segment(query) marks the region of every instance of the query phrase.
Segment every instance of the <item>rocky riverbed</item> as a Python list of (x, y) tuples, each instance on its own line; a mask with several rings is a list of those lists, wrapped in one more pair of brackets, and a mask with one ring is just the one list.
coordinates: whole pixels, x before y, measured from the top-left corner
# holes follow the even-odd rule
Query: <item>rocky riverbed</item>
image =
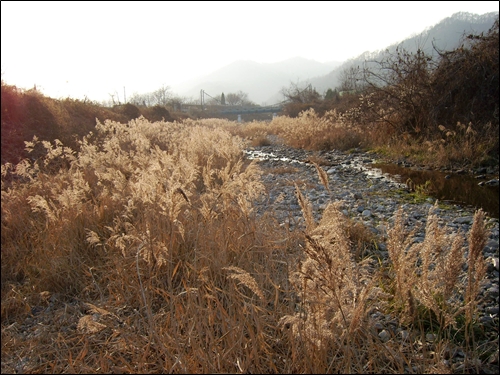
[[(317, 153), (291, 148), (278, 144), (267, 146), (260, 146), (247, 149), (247, 157), (260, 160), (259, 164), (263, 171), (263, 180), (267, 189), (267, 197), (259, 203), (262, 208), (272, 205), (282, 225), (288, 226), (291, 230), (304, 228), (303, 216), (295, 194), (295, 183), (312, 204), (314, 216), (318, 221), (328, 202), (342, 200), (342, 212), (353, 220), (361, 222), (377, 237), (377, 249), (384, 258), (388, 256), (385, 240), (388, 228), (393, 222), (393, 216), (398, 207), (403, 207), (409, 229), (417, 228), (415, 242), (422, 242), (425, 236), (425, 226), (429, 210), (435, 203), (435, 199), (428, 197), (415, 198), (408, 190), (406, 185), (399, 183), (388, 175), (382, 175), (369, 167), (374, 161), (374, 155), (362, 152), (347, 153), (339, 151), (332, 151)], [(499, 282), (499, 219), (487, 217), (487, 226), (490, 234), (484, 250), (484, 255), (488, 265), (487, 279), (483, 286), (482, 295), (484, 299), (480, 308), (480, 320), (492, 341), (498, 342)], [(474, 208), (451, 204), (441, 204), (436, 211), (441, 226), (445, 227), (447, 232), (469, 233), (473, 222)], [(315, 161), (327, 173), (329, 181), (329, 191), (321, 184), (316, 167), (309, 161)], [(454, 359), (453, 371), (459, 371), (462, 361), (458, 357)], [(489, 364), (498, 364), (498, 352), (488, 360)], [(381, 327), (381, 334), (387, 334), (386, 327)]]

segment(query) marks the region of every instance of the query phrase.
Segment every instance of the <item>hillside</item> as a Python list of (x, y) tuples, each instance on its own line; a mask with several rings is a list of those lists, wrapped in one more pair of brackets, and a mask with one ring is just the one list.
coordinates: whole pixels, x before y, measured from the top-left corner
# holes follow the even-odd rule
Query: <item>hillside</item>
[(26, 91), (6, 84), (2, 80), (1, 89), (1, 163), (16, 163), (26, 156), (24, 142), (29, 141), (35, 136), (42, 140), (51, 140), (58, 139), (71, 148), (77, 148), (77, 140), (95, 129), (97, 119), (100, 123), (109, 120), (125, 123), (131, 120), (142, 116), (151, 121), (173, 121), (188, 116), (180, 113), (172, 114), (165, 108), (160, 106), (146, 107), (138, 107), (132, 104), (118, 105), (111, 108), (104, 107), (95, 102), (78, 100), (67, 98), (63, 100), (54, 99), (46, 96), (35, 90)]
[(282, 100), (281, 89), (289, 86), (291, 82), (304, 86), (309, 83), (322, 95), (329, 88), (339, 87), (339, 76), (344, 70), (354, 66), (362, 66), (365, 60), (379, 60), (387, 53), (393, 53), (397, 47), (403, 48), (410, 52), (415, 52), (419, 47), (427, 54), (435, 54), (434, 46), (440, 50), (450, 50), (458, 46), (464, 34), (488, 32), (499, 12), (486, 13), (482, 15), (460, 12), (449, 17), (415, 35), (410, 36), (379, 51), (366, 51), (355, 57), (343, 62), (335, 62), (321, 63), (313, 60), (297, 57), (275, 63), (260, 63), (248, 60), (234, 62), (204, 77), (172, 87), (175, 91), (184, 96), (198, 98), (201, 89), (213, 96), (218, 96), (222, 93), (242, 91), (248, 93), (250, 100), (260, 105), (267, 105), (276, 103)]
[(419, 34), (409, 37), (398, 43), (395, 43), (389, 46), (383, 51), (367, 51), (345, 62), (324, 76), (319, 76), (307, 81), (320, 93), (324, 93), (329, 88), (334, 88), (340, 85), (339, 77), (343, 71), (352, 67), (362, 66), (366, 60), (379, 60), (388, 53), (393, 53), (399, 47), (413, 53), (419, 48), (427, 54), (436, 54), (433, 45), (440, 50), (451, 50), (459, 46), (464, 34), (477, 33), (486, 33), (492, 26), (495, 20), (498, 16), (498, 12), (493, 12), (479, 15), (461, 12), (446, 18), (437, 24), (423, 31)]

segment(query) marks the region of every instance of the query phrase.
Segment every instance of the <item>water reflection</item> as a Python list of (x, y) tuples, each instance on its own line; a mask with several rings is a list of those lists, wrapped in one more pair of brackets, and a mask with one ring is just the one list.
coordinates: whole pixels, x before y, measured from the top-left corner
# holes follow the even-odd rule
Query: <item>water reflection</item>
[(431, 195), (441, 201), (449, 201), (473, 206), (477, 208), (481, 208), (492, 217), (499, 218), (499, 186), (478, 186), (479, 180), (471, 176), (454, 174), (448, 175), (445, 173), (437, 171), (420, 171), (391, 164), (373, 164), (372, 167), (380, 169), (384, 173), (388, 173), (394, 177), (398, 182), (405, 183), (409, 177), (416, 185), (424, 185), (427, 181), (431, 181)]

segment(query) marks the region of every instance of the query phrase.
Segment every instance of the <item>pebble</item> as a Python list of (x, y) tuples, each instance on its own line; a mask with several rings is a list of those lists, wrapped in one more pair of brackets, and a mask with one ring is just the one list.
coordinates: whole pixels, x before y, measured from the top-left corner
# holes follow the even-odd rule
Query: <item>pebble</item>
[(383, 342), (387, 342), (391, 337), (391, 335), (388, 331), (384, 329), (378, 335)]
[(498, 315), (499, 311), (499, 306), (490, 306), (485, 309), (485, 311), (489, 314), (494, 315)]
[(497, 257), (492, 257), (491, 259), (491, 263), (493, 267), (496, 271), (499, 271), (499, 258)]
[(473, 220), (473, 217), (471, 216), (467, 216), (465, 217), (459, 217), (454, 219), (454, 222), (460, 224), (472, 224)]
[[(295, 181), (302, 193), (310, 202), (315, 219), (318, 223), (323, 211), (329, 202), (342, 201), (341, 212), (346, 216), (367, 226), (369, 230), (378, 235), (377, 246), (379, 254), (387, 257), (387, 247), (385, 242), (388, 228), (392, 227), (396, 210), (402, 206), (406, 221), (407, 230), (417, 229), (413, 242), (421, 243), (425, 236), (425, 227), (429, 210), (437, 200), (431, 197), (421, 203), (406, 203), (405, 198), (408, 193), (401, 184), (387, 174), (377, 175), (367, 164), (373, 162), (373, 156), (359, 151), (349, 154), (336, 150), (322, 152), (321, 157), (324, 161), (321, 166), (327, 174), (329, 182), (328, 190), (321, 184), (316, 169), (307, 161), (313, 152), (275, 144), (269, 146), (256, 147), (246, 152), (249, 157), (261, 160), (259, 164), (263, 171), (262, 180), (267, 189), (267, 196), (257, 203), (257, 210), (267, 208), (271, 203), (282, 224), (288, 226), (290, 231), (305, 228), (302, 212), (295, 195)], [(489, 325), (492, 319), (498, 319), (499, 284), (499, 221), (495, 218), (487, 218), (487, 227), (490, 234), (483, 251), (487, 264), (487, 281), (483, 284), (481, 294), (485, 297), (481, 310), (484, 317), (481, 321)], [(457, 233), (468, 234), (472, 226), (475, 209), (454, 204), (435, 210), (439, 223), (447, 233)], [(378, 336), (384, 341), (391, 338), (389, 325), (384, 325)], [(286, 172), (274, 173), (281, 170)]]
[(406, 330), (401, 330), (399, 333), (402, 339), (406, 341), (409, 337), (409, 332)]

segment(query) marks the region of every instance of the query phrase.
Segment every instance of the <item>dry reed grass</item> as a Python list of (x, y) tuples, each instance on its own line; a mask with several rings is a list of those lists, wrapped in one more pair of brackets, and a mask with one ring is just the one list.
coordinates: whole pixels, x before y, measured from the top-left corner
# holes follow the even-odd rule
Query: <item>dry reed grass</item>
[(333, 149), (346, 150), (360, 146), (363, 142), (363, 132), (359, 128), (343, 123), (341, 118), (335, 110), (326, 112), (321, 118), (313, 109), (309, 109), (300, 113), (298, 117), (294, 118), (290, 118), (285, 116), (280, 116), (273, 119), (269, 126), (271, 132), (278, 135), (284, 139), (285, 143), (293, 147), (319, 151)]
[[(338, 113), (334, 110), (328, 111), (321, 117), (312, 108), (302, 112), (295, 118), (281, 116), (274, 118), (266, 129), (267, 134), (276, 134), (287, 144), (293, 147), (317, 151), (324, 150), (348, 150), (356, 148), (371, 149), (376, 150), (381, 154), (393, 159), (407, 158), (411, 161), (437, 168), (444, 167), (474, 167), (498, 164), (491, 156), (491, 150), (495, 149), (497, 142), (495, 137), (478, 137), (478, 130), (470, 123), (466, 125), (459, 123), (451, 130), (443, 126), (439, 127), (440, 133), (424, 138), (412, 136), (408, 133), (399, 133), (386, 124), (375, 122), (360, 122), (352, 121), (349, 116), (350, 110), (343, 113)], [(489, 123), (483, 127), (482, 131), (491, 132), (493, 125)], [(312, 161), (321, 163), (312, 156)], [(355, 108), (350, 112), (359, 110)]]
[[(258, 216), (253, 204), (265, 191), (257, 164), (245, 162), (242, 138), (230, 134), (236, 124), (221, 120), (187, 120), (181, 123), (149, 122), (142, 117), (125, 124), (109, 121), (100, 124), (80, 142), (78, 154), (56, 141), (27, 143), (27, 148), (45, 147), (47, 156), (13, 165), (2, 165), (2, 372), (120, 372), (189, 373), (262, 372), (269, 373), (316, 372), (403, 372), (417, 365), (420, 372), (439, 370), (443, 355), (422, 354), (417, 343), (426, 315), (421, 313), (421, 307), (438, 314), (444, 332), (466, 313), (468, 330), (476, 324), (478, 288), (485, 272), (481, 253), (486, 233), (481, 213), (477, 213), (469, 239), (469, 266), (467, 278), (462, 279), (460, 257), (464, 250), (461, 240), (449, 241), (430, 211), (425, 242), (417, 247), (405, 231), (401, 212), (387, 240), (391, 264), (380, 266), (364, 253), (371, 237), (341, 214), (338, 203), (329, 204), (318, 223), (313, 219), (311, 206), (295, 181), (297, 197), (305, 217), (306, 232), (292, 232), (279, 226), (271, 210)], [(378, 336), (377, 325), (385, 313), (406, 324), (405, 303), (412, 300), (414, 312), (406, 326), (412, 341), (402, 343), (395, 339), (384, 341)], [(469, 340), (467, 346), (450, 334), (441, 335), (436, 345), (461, 345), (470, 357), (477, 358), (479, 341)], [(319, 180), (328, 188), (328, 179), (317, 164)], [(465, 304), (456, 305), (461, 294), (465, 293)]]

